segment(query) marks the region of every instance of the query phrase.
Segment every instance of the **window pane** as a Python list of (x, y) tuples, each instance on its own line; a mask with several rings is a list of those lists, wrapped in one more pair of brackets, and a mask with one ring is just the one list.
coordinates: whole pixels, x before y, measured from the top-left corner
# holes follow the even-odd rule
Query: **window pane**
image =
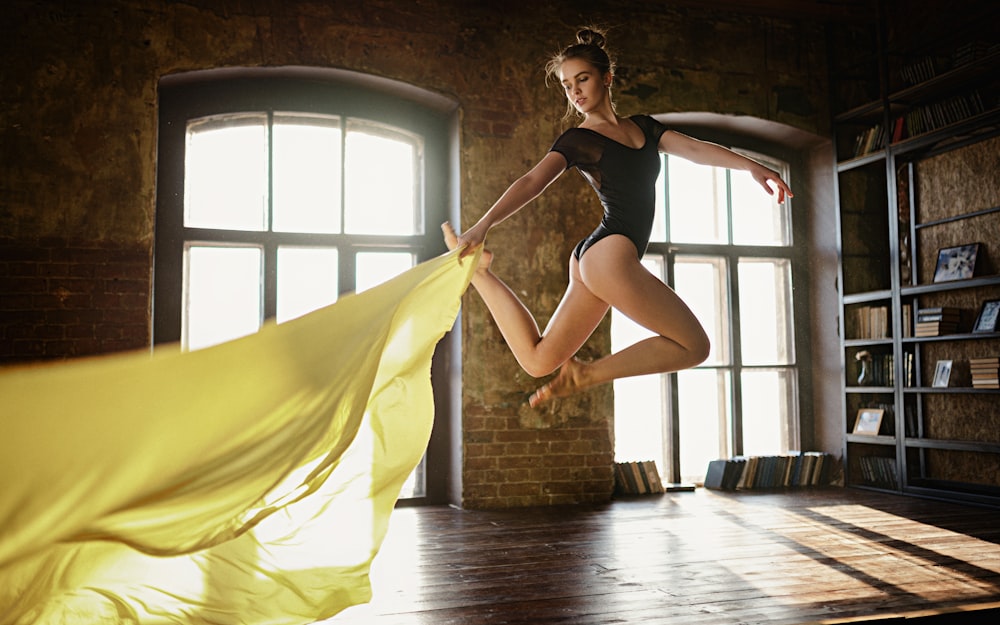
[(738, 263), (742, 361), (746, 365), (794, 364), (794, 350), (790, 261), (786, 259), (741, 258)]
[(791, 239), (788, 216), (787, 203), (778, 204), (774, 196), (766, 193), (747, 171), (743, 171), (731, 171), (733, 237), (735, 244), (776, 246), (791, 245)]
[(797, 419), (797, 410), (793, 399), (797, 396), (795, 370), (783, 369), (764, 369), (744, 370), (741, 375), (743, 452), (747, 455), (771, 455), (787, 453), (790, 441), (799, 439), (795, 430)]
[(729, 332), (729, 306), (726, 285), (726, 259), (718, 257), (679, 255), (675, 258), (674, 273), (675, 290), (689, 306), (704, 328), (711, 342), (711, 351), (704, 365), (730, 365)]
[(275, 114), (273, 122), (273, 230), (284, 232), (333, 233), (340, 232), (341, 170), (341, 131), (338, 118), (323, 118)]
[(683, 442), (679, 451), (682, 481), (699, 482), (704, 480), (708, 464), (711, 460), (729, 457), (730, 451), (728, 431), (731, 418), (731, 384), (730, 371), (723, 369), (695, 369), (677, 372), (678, 385), (680, 438)]
[(346, 142), (345, 218), (345, 231), (350, 234), (406, 235), (419, 234), (419, 190), (416, 172), (419, 155), (414, 142), (403, 140), (399, 137), (354, 130), (348, 132)]
[(277, 250), (277, 300), (276, 319), (278, 323), (306, 314), (335, 302), (338, 297), (338, 249), (332, 248), (282, 247)]
[(185, 227), (257, 231), (266, 229), (267, 181), (267, 117), (263, 114), (245, 114), (200, 119), (189, 124), (186, 143), (184, 221)]
[[(664, 431), (666, 398), (663, 375), (656, 374), (618, 379), (614, 381), (615, 457), (617, 462), (655, 460), (661, 473), (666, 469), (664, 449)], [(611, 321), (611, 352), (616, 352), (655, 334), (613, 309)], [(663, 257), (655, 255), (646, 255), (641, 262), (657, 277), (663, 276)]]
[(360, 292), (378, 285), (406, 271), (414, 266), (414, 257), (412, 253), (390, 252), (365, 252), (357, 254), (356, 260), (356, 291)]
[(262, 263), (262, 250), (258, 247), (214, 246), (191, 245), (185, 249), (184, 304), (182, 323), (182, 348), (195, 350), (254, 333), (259, 329), (263, 317), (261, 289)]
[(726, 169), (699, 165), (681, 158), (667, 156), (670, 241), (676, 242), (697, 243), (728, 243), (727, 198)]

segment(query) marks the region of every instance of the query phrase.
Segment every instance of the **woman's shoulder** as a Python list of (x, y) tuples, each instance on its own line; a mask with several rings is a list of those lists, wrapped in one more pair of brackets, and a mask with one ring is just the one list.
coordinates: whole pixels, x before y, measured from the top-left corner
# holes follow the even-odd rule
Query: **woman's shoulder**
[(667, 126), (650, 115), (648, 114), (636, 114), (629, 116), (629, 119), (633, 121), (642, 128), (662, 128), (666, 130)]
[(629, 119), (635, 123), (645, 135), (651, 138), (654, 143), (658, 142), (660, 138), (668, 129), (666, 125), (647, 114), (631, 115)]

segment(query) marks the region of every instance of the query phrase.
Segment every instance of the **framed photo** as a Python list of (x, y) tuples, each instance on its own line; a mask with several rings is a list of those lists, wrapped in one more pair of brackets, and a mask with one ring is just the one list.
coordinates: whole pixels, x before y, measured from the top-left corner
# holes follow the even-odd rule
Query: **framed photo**
[(952, 368), (952, 360), (937, 360), (932, 386), (936, 388), (944, 388), (948, 387)]
[(979, 243), (973, 243), (939, 250), (937, 263), (933, 283), (967, 279), (972, 278), (974, 274), (976, 261), (979, 249)]
[(858, 411), (853, 432), (855, 434), (874, 436), (878, 435), (881, 423), (884, 413), (884, 409), (867, 408), (863, 408)]
[(982, 308), (980, 312), (973, 328), (973, 333), (990, 332), (996, 332), (998, 324), (998, 317), (1000, 317), (1000, 300), (991, 300), (983, 303)]

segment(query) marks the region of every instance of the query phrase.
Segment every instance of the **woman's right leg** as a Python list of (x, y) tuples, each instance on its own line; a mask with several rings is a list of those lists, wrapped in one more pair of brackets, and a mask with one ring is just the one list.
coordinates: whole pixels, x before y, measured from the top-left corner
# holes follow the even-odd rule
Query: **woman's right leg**
[[(542, 377), (554, 371), (569, 360), (588, 339), (607, 312), (608, 305), (592, 294), (579, 279), (577, 265), (571, 261), (570, 282), (562, 300), (551, 318), (544, 334), (540, 332), (534, 317), (512, 290), (490, 270), (491, 254), (485, 249), (479, 265), (472, 279), (472, 284), (486, 304), (508, 346), (523, 369), (532, 377)], [(443, 224), (446, 245), (452, 250), (458, 240), (450, 224)]]

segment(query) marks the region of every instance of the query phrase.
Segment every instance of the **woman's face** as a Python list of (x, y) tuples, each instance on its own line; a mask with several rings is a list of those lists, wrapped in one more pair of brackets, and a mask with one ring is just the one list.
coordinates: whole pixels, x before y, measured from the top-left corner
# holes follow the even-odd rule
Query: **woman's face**
[(560, 78), (566, 96), (572, 105), (581, 113), (586, 114), (595, 110), (605, 102), (607, 97), (607, 89), (610, 77), (602, 77), (598, 69), (590, 63), (582, 59), (575, 58), (565, 60), (560, 69)]

